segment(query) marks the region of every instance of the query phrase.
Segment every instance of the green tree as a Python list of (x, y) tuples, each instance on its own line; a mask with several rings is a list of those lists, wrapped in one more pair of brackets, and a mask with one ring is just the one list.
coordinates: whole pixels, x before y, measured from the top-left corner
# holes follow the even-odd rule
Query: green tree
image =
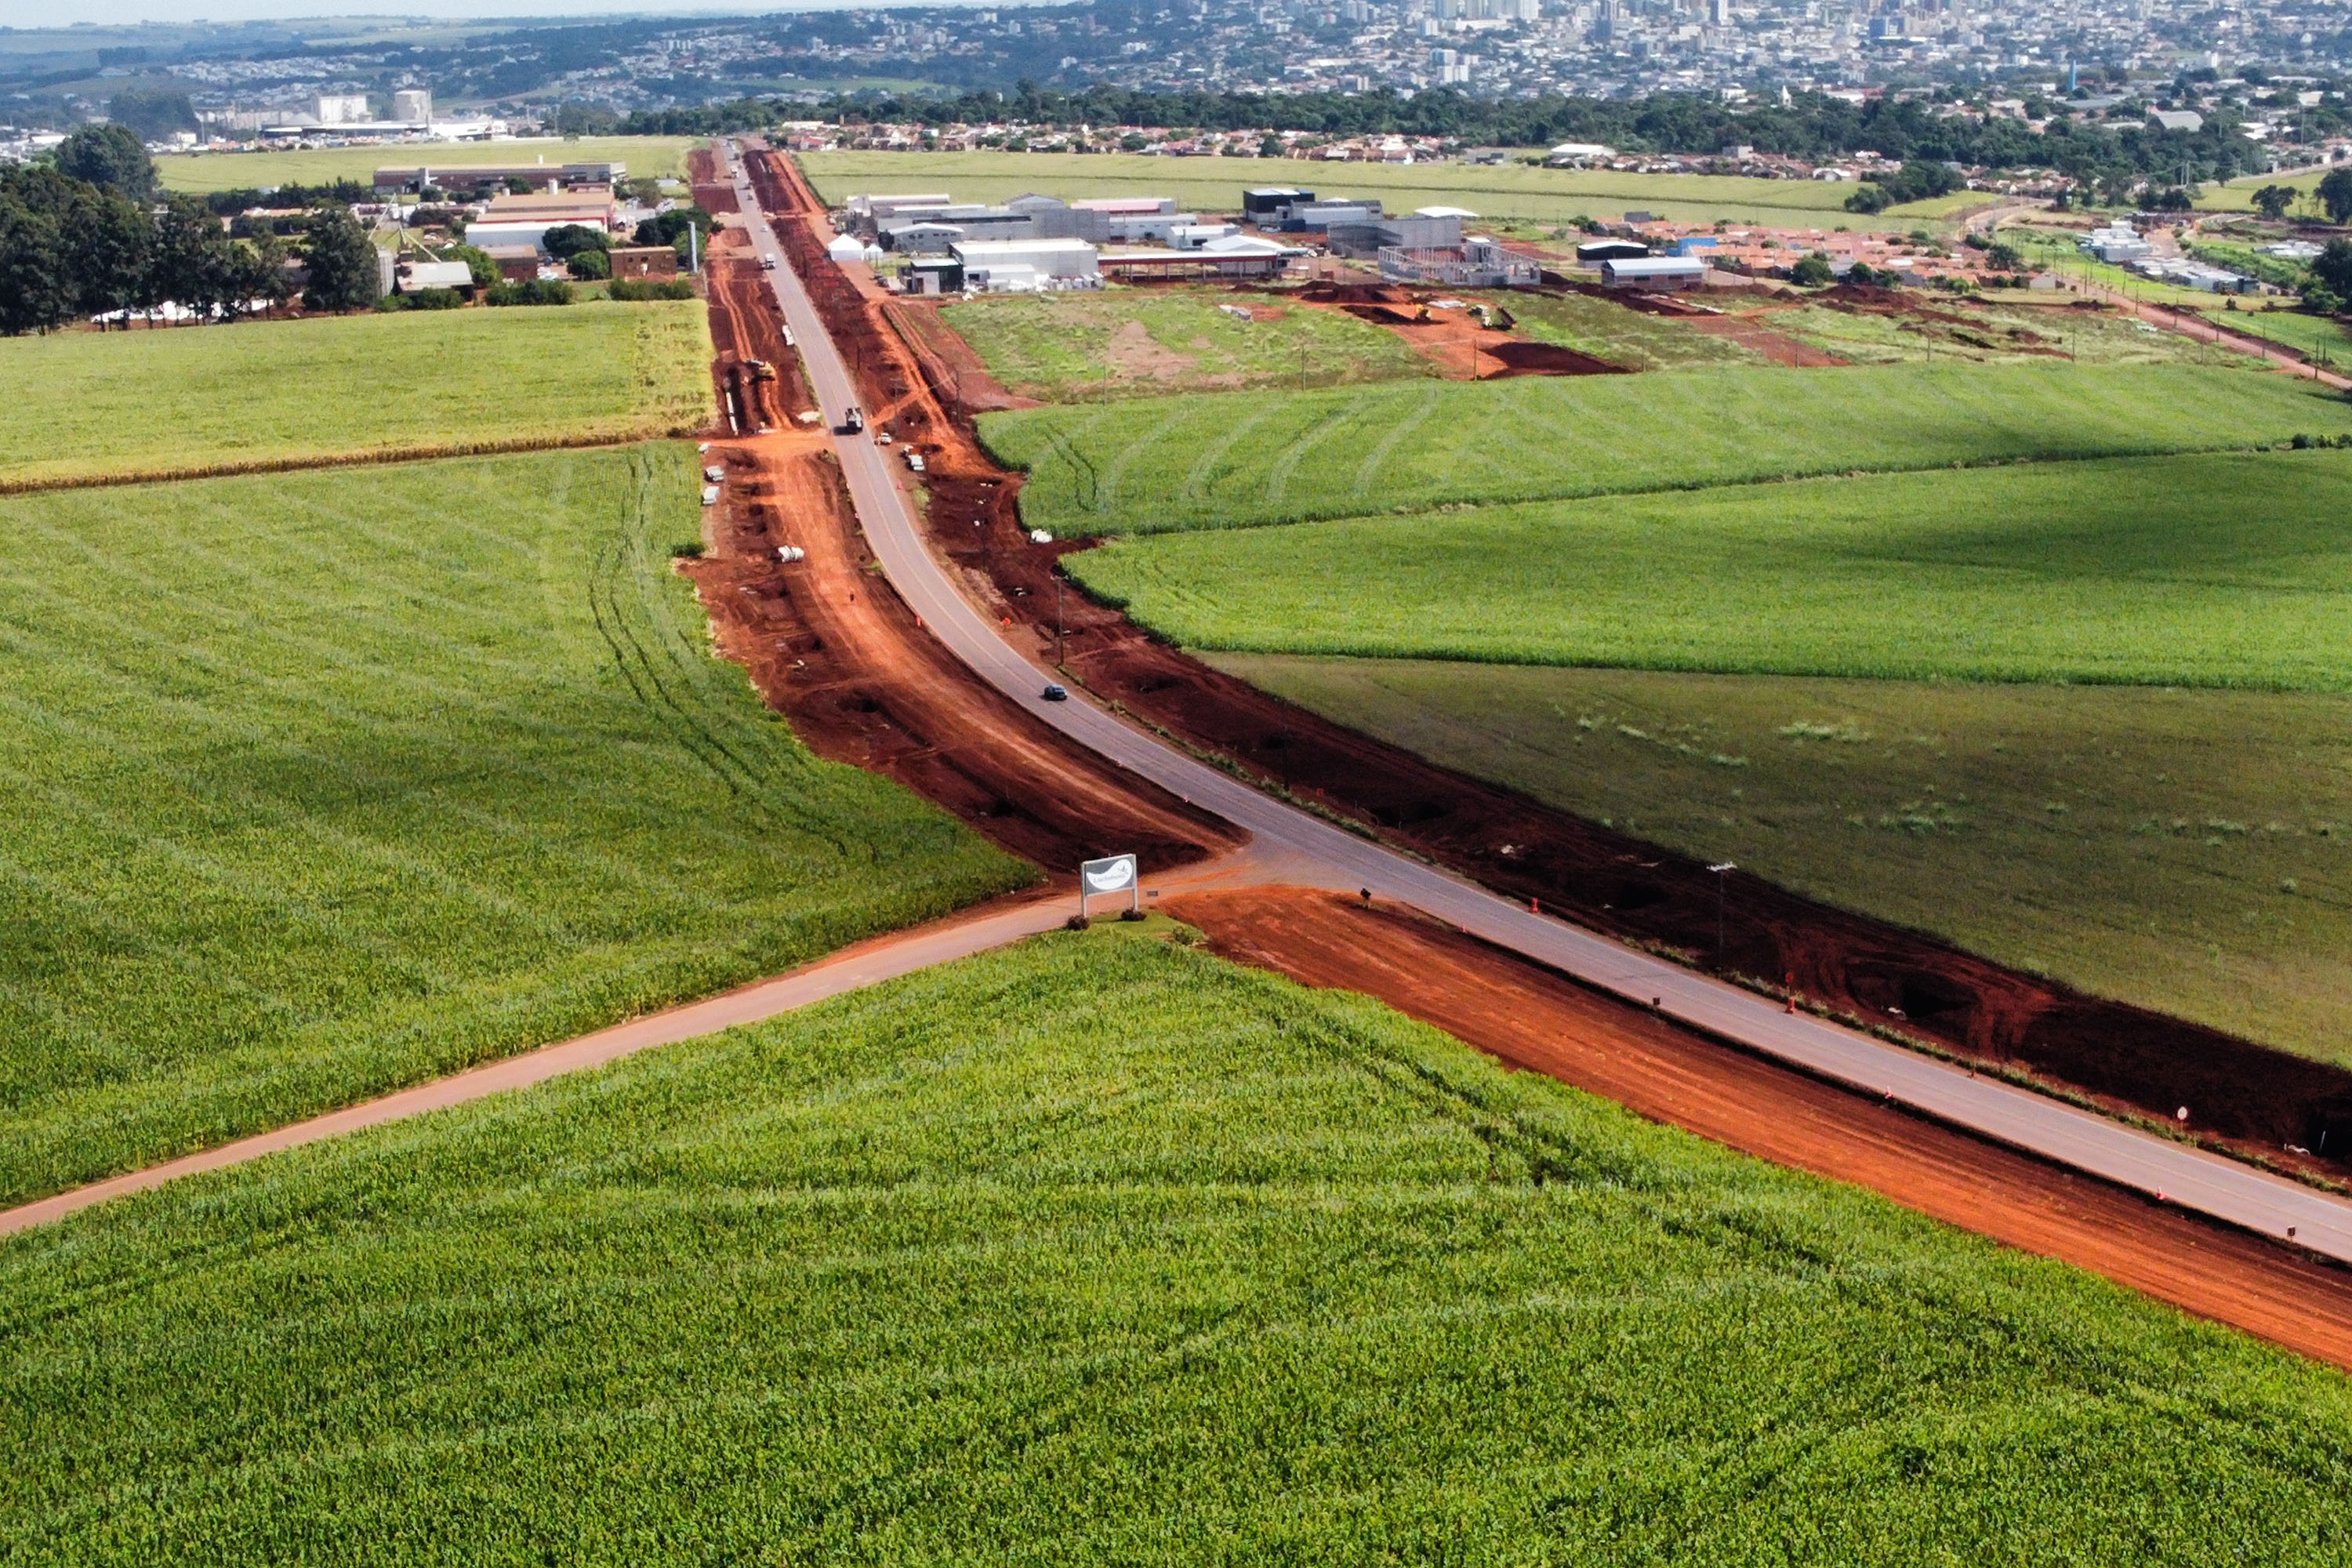
[(225, 226), (203, 204), (187, 198), (176, 198), (157, 216), (149, 282), (157, 300), (169, 300), (205, 320), (236, 299), (236, 251)]
[(1790, 275), (1790, 280), (1801, 287), (1820, 287), (1828, 285), (1835, 279), (1828, 258), (1818, 251), (1804, 257), (1791, 266)]
[(356, 310), (372, 305), (383, 291), (376, 248), (347, 211), (334, 209), (321, 213), (312, 220), (307, 235), (306, 259), (310, 277), (303, 296), (306, 310), (323, 311)]
[(112, 191), (79, 184), (66, 203), (60, 231), (63, 255), (75, 287), (78, 310), (88, 316), (148, 307), (155, 302), (152, 284), (156, 234), (154, 223), (140, 205)]
[(2342, 237), (2329, 240), (2318, 257), (2312, 261), (2310, 269), (2315, 279), (2329, 292), (2340, 299), (2352, 299), (2352, 242)]
[(637, 225), (633, 236), (634, 243), (640, 246), (677, 245), (690, 226), (705, 236), (704, 245), (708, 247), (708, 236), (715, 225), (715, 218), (698, 205), (670, 208)]
[(108, 118), (146, 141), (159, 141), (176, 132), (194, 132), (198, 126), (190, 97), (185, 92), (143, 91), (133, 89), (119, 92), (107, 102)]
[(49, 330), (71, 319), (74, 302), (72, 282), (66, 267), (58, 224), (55, 216), (14, 201), (0, 200), (0, 331), (12, 336)]
[(581, 252), (592, 249), (601, 251), (609, 248), (610, 238), (603, 229), (585, 225), (567, 224), (551, 227), (545, 232), (541, 243), (551, 257), (567, 262)]
[(2252, 198), (2255, 209), (2264, 217), (2273, 220), (2282, 219), (2295, 199), (2296, 194), (2293, 187), (2282, 184), (2271, 184), (2257, 189)]
[(497, 262), (484, 250), (474, 246), (459, 245), (452, 247), (447, 253), (447, 258), (464, 261), (467, 266), (476, 288), (486, 288), (499, 282), (502, 275)]
[(583, 280), (596, 280), (609, 278), (611, 274), (611, 260), (609, 253), (601, 247), (587, 247), (574, 252), (566, 260), (567, 270), (573, 279)]
[(2320, 181), (2315, 194), (2330, 222), (2340, 225), (2352, 220), (2352, 168), (2337, 168), (2330, 172)]
[(154, 167), (137, 134), (122, 125), (88, 125), (69, 134), (55, 152), (55, 163), (58, 170), (71, 178), (115, 190), (136, 202), (152, 198), (157, 184)]
[(283, 306), (292, 294), (286, 269), (288, 247), (275, 234), (265, 229), (249, 239), (235, 244), (231, 279), (239, 310), (258, 300), (266, 310)]

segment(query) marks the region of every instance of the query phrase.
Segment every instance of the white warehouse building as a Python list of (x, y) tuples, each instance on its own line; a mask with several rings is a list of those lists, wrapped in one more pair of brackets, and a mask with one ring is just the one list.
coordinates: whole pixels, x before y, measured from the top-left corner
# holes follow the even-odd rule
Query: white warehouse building
[(1036, 238), (1010, 240), (957, 242), (950, 251), (964, 269), (968, 287), (1020, 290), (1075, 282), (1092, 284), (1100, 279), (1097, 247), (1086, 241), (1073, 238)]

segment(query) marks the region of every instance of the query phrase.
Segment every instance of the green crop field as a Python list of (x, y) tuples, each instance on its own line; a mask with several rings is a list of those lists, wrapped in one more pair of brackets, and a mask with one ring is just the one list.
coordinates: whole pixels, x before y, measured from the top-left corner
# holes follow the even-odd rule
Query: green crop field
[(2352, 698), (2153, 689), (1834, 680), (1218, 654), (1217, 666), (1349, 727), (1706, 860), (1726, 859), (1832, 904), (1942, 936), (1996, 961), (2297, 1052), (2352, 1067), (2344, 1020), (2352, 1015)]
[(154, 159), (165, 190), (194, 193), (273, 187), (290, 184), (324, 184), (344, 180), (368, 184), (379, 167), (469, 167), (543, 163), (554, 168), (573, 162), (623, 161), (628, 178), (684, 177), (686, 153), (705, 142), (687, 137), (580, 137), (268, 152), (168, 154)]
[(1629, 309), (1614, 301), (1585, 294), (1514, 293), (1497, 300), (1513, 316), (1516, 331), (1522, 337), (1568, 347), (1627, 369), (1647, 371), (1722, 364), (1756, 365), (1764, 363), (1758, 353), (1729, 340), (1697, 331), (1683, 321)]
[(710, 422), (709, 341), (702, 302), (696, 300), (547, 309), (474, 309), (107, 333), (79, 331), (0, 341), (0, 485), (106, 475), (175, 473), (229, 464), (330, 459), (341, 456), (556, 439), (620, 439), (696, 431)]
[(1734, 672), (2352, 690), (2352, 453), (2327, 451), (2087, 461), (1939, 473), (1884, 475), (1223, 532), (1196, 532), (1114, 542), (1066, 561), (1077, 580), (1181, 644), (1204, 648)]
[(1001, 382), (1017, 394), (1055, 402), (1078, 402), (1273, 385), (1323, 386), (1432, 374), (1433, 365), (1392, 333), (1339, 311), (1315, 308), (1276, 297), (1215, 289), (1157, 289), (982, 297), (946, 308), (941, 318), (968, 342)]
[[(2242, 176), (2225, 183), (2205, 183), (2192, 192), (2195, 208), (2204, 211), (2253, 211), (2252, 195), (2264, 185), (2284, 184), (2296, 191), (2301, 198), (2310, 198), (2326, 171), (2314, 170), (2289, 175), (2267, 174)], [(2303, 201), (2298, 201), (2296, 211), (2305, 210)]]
[(2342, 1375), (1822, 1181), (1751, 1162), (1476, 1054), (1357, 997), (1308, 992), (1117, 926), (1042, 939), (770, 1023), (122, 1202), (0, 1243), (0, 1558), (76, 1568), (307, 1561), (345, 1563), (2061, 1563), (2340, 1561), (2352, 1547), (2337, 1502), (2352, 1484), (2352, 1393)]
[(1614, 219), (1632, 208), (1680, 223), (1726, 221), (1790, 226), (1903, 229), (1949, 209), (1938, 202), (1864, 217), (1842, 210), (1849, 187), (1822, 182), (1540, 168), (1517, 163), (1502, 165), (1337, 163), (1294, 160), (1181, 159), (1124, 154), (844, 152), (798, 153), (798, 161), (822, 199), (837, 206), (856, 194), (945, 191), (960, 201), (1001, 202), (1029, 192), (1067, 198), (1158, 194), (1202, 214), (1236, 212), (1245, 187), (1297, 184), (1327, 195), (1378, 196), (1394, 212), (1438, 204), (1463, 206), (1492, 220), (1518, 219), (1559, 224), (1582, 216)]
[(2247, 368), (2096, 367), (2049, 363), (2007, 366), (1906, 365), (1830, 372), (1727, 367), (1638, 376), (1526, 378), (1485, 384), (1401, 383), (1339, 391), (1219, 395), (992, 415), (982, 420), (982, 437), (1001, 458), (1031, 472), (1021, 497), (1026, 521), (1065, 535), (1246, 526), (1438, 507), (1741, 482), (1800, 475), (2050, 458), (2210, 449), (2352, 431), (2352, 407), (2306, 383)]
[(2048, 363), (2055, 358), (2084, 365), (2200, 364), (2245, 369), (2248, 358), (2122, 314), (2073, 310), (2063, 304), (1991, 295), (1961, 300), (1919, 295), (1916, 308), (1897, 314), (1825, 302), (1759, 313), (1758, 323), (1831, 353), (1854, 364), (1874, 365), (1936, 361), (1985, 363)]
[(887, 783), (814, 759), (756, 700), (740, 669), (714, 659), (690, 585), (670, 571), (670, 547), (698, 537), (692, 450), (683, 444), (37, 494), (0, 500), (0, 1205), (203, 1146), (768, 973), (844, 943), (1025, 881), (1028, 871)]

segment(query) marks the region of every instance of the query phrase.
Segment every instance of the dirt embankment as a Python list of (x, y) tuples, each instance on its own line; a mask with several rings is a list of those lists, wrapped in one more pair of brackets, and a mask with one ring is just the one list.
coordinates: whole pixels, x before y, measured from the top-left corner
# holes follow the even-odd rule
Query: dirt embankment
[(1513, 337), (1507, 316), (1491, 327), (1470, 307), (1438, 302), (1452, 298), (1441, 289), (1362, 282), (1313, 281), (1292, 296), (1302, 306), (1337, 310), (1388, 331), (1436, 366), (1449, 379), (1498, 379), (1522, 375), (1626, 374), (1624, 368), (1568, 348)]
[[(974, 593), (1041, 650), (1054, 648), (1058, 618), (1067, 668), (1095, 691), (1191, 746), (1225, 755), (1255, 774), (1505, 893), (1633, 942), (1717, 964), (1717, 880), (1700, 864), (1347, 731), (1198, 664), (1072, 590), (1057, 597), (1055, 560), (1084, 543), (1031, 544), (1019, 523), (1017, 475), (998, 468), (979, 448), (969, 411), (951, 405), (952, 384), (914, 390), (923, 372), (903, 347), (892, 357), (879, 302), (824, 264), (810, 272), (837, 280), (822, 297), (829, 318), (857, 347), (876, 405), (896, 409), (930, 459), (929, 524), (936, 550), (963, 573)], [(1776, 986), (1790, 981), (1809, 1002), (1891, 1028), (1984, 1067), (2032, 1079), (2121, 1113), (2162, 1121), (2220, 1147), (2345, 1181), (2352, 1173), (2352, 1074), (2136, 1007), (2090, 997), (1970, 955), (1937, 940), (1815, 903), (1740, 872), (1727, 878), (1721, 968)], [(758, 160), (772, 211), (811, 201), (788, 163)]]
[(1399, 908), (1364, 909), (1345, 897), (1282, 888), (1194, 894), (1170, 900), (1165, 911), (1205, 931), (1215, 952), (1314, 985), (1364, 992), (1517, 1068), (1542, 1073), (1623, 1104), (1639, 1114), (1780, 1163), (1870, 1188), (1910, 1208), (2027, 1251), (2084, 1267), (2153, 1297), (2341, 1367), (2352, 1368), (2352, 1275), (1817, 1081), (1683, 1030)]
[[(706, 555), (689, 565), (723, 653), (747, 667), (758, 689), (818, 754), (887, 775), (947, 808), (1011, 851), (1066, 875), (1089, 856), (1133, 847), (1155, 868), (1190, 862), (1236, 846), (1232, 828), (1083, 751), (977, 679), (928, 635), (879, 573), (858, 529), (824, 423), (800, 420), (810, 402), (765, 275), (751, 259), (738, 230), (715, 242), (709, 271), (717, 376), (772, 433), (714, 442), (704, 460), (727, 469), (726, 497), (706, 521)], [(756, 360), (774, 367), (773, 379), (752, 379), (744, 369)], [(786, 545), (806, 552), (801, 562), (779, 558)]]

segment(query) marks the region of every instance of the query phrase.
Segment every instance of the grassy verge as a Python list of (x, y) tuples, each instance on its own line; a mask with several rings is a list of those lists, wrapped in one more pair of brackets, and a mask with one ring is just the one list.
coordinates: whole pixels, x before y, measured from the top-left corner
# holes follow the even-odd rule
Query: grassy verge
[(946, 309), (944, 319), (978, 353), (994, 376), (1015, 393), (1052, 402), (1088, 402), (1187, 392), (1279, 386), (1323, 386), (1432, 374), (1432, 364), (1391, 333), (1342, 313), (1263, 295), (1236, 294), (1232, 290), (1158, 290), (983, 297)]
[(2193, 193), (2193, 204), (2199, 211), (2253, 211), (2253, 193), (2268, 184), (2285, 184), (2298, 193), (2298, 209), (2304, 198), (2311, 197), (2326, 171), (2315, 169), (2291, 175), (2262, 174), (2242, 176), (2227, 182), (2201, 184)]
[(2084, 366), (2189, 365), (2245, 368), (2244, 358), (2130, 317), (1991, 297), (1963, 299), (1921, 293), (1910, 297), (1914, 307), (1898, 312), (1816, 304), (1759, 315), (1759, 322), (1863, 366), (1929, 362), (2049, 365), (2055, 357)]
[(2263, 341), (2301, 353), (2313, 360), (2338, 366), (2352, 354), (2352, 337), (2342, 320), (2290, 310), (2268, 310), (2258, 309), (2231, 310), (2210, 299), (2197, 312), (2222, 331)]
[(1828, 902), (1945, 937), (1997, 961), (2326, 1060), (2352, 1066), (2342, 1021), (2352, 1013), (2352, 700), (2338, 696), (1805, 679), (1222, 654), (1217, 666), (1350, 727), (1706, 860), (1727, 859)]
[(511, 444), (546, 438), (622, 440), (698, 430), (710, 421), (709, 342), (703, 304), (696, 300), (548, 309), (480, 309), (106, 333), (73, 332), (0, 341), (0, 484), (200, 471), (210, 466), (301, 460), (473, 444)]
[(1756, 352), (1726, 339), (1697, 331), (1680, 321), (1630, 310), (1611, 300), (1580, 294), (1511, 294), (1497, 301), (1511, 312), (1519, 336), (1568, 347), (1629, 369), (1649, 371), (1722, 364), (1758, 365), (1764, 362)]
[(544, 163), (553, 168), (575, 162), (624, 161), (628, 177), (685, 177), (685, 154), (703, 141), (681, 137), (583, 137), (567, 139), (274, 152), (166, 154), (155, 160), (165, 190), (196, 193), (278, 186), (290, 184), (320, 184), (344, 180), (369, 184), (378, 167), (443, 167)]
[(1781, 226), (1907, 228), (1920, 215), (1906, 207), (1867, 219), (1843, 211), (1845, 187), (1823, 183), (1702, 175), (1640, 174), (1507, 164), (1348, 164), (1065, 153), (845, 152), (800, 153), (797, 159), (823, 200), (836, 205), (860, 192), (947, 192), (960, 201), (1000, 202), (1032, 191), (1065, 198), (1146, 194), (1170, 196), (1184, 210), (1228, 215), (1238, 210), (1244, 187), (1297, 184), (1325, 195), (1378, 196), (1393, 212), (1442, 204), (1463, 206), (1491, 219), (1521, 219), (1555, 225), (1581, 216), (1614, 218), (1633, 208), (1673, 221), (1703, 223), (1719, 220)]
[(1040, 940), (761, 1026), (115, 1205), (0, 1246), (0, 1393), (13, 1458), (0, 1481), (0, 1552), (58, 1563), (533, 1562), (552, 1539), (578, 1563), (1368, 1561), (2036, 1563), (2339, 1556), (2347, 1544), (2333, 1502), (2352, 1481), (2352, 1398), (2342, 1377), (1853, 1192), (1738, 1157), (1475, 1054), (1362, 1000), (1300, 989), (1116, 927)]
[(212, 1143), (740, 982), (1026, 880), (1025, 870), (889, 784), (814, 759), (757, 700), (738, 669), (712, 659), (690, 586), (670, 571), (670, 547), (697, 538), (692, 451), (680, 445), (18, 497), (0, 510), (0, 1196), (12, 1202)]
[(2238, 368), (2081, 366), (2046, 363), (2031, 366), (1910, 365), (1832, 373), (1770, 368), (1467, 384), (1401, 383), (1341, 391), (1222, 395), (986, 416), (982, 436), (1003, 458), (1031, 472), (1021, 499), (1026, 521), (1065, 535), (1232, 527), (1481, 503), (1707, 486), (1852, 470), (1922, 468), (2016, 459), (2223, 448), (2352, 429), (2352, 405), (2286, 376)]
[(2352, 453), (2311, 451), (2033, 465), (1955, 473), (1894, 475), (1494, 509), (1430, 519), (1384, 518), (1124, 541), (1069, 559), (1077, 579), (1173, 639), (1194, 647), (1734, 672), (2352, 690)]

